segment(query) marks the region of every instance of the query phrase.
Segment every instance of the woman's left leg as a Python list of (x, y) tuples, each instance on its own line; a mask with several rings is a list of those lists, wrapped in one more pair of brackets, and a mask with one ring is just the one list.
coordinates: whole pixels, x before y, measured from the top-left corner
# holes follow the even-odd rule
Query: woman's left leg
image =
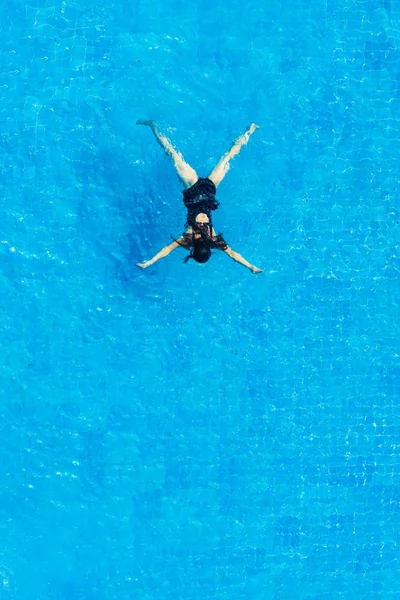
[(180, 179), (186, 188), (191, 187), (198, 180), (198, 176), (195, 170), (188, 164), (184, 160), (181, 154), (174, 149), (171, 143), (164, 135), (160, 134), (155, 121), (151, 120), (139, 120), (136, 124), (148, 126), (153, 132), (158, 142), (162, 147), (166, 153), (172, 160), (178, 175)]

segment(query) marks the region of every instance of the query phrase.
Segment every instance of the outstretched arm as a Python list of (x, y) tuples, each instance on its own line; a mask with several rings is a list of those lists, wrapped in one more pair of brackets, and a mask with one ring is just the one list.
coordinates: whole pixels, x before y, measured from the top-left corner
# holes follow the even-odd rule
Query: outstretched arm
[(228, 246), (224, 251), (229, 256), (234, 260), (239, 263), (251, 270), (252, 274), (260, 273), (263, 271), (253, 265), (252, 265), (238, 253), (234, 251)]
[[(153, 258), (149, 260), (142, 263), (137, 263), (137, 266), (144, 269), (150, 266), (159, 260), (159, 259), (164, 258), (169, 255), (172, 251), (181, 246), (184, 242), (183, 238), (180, 238), (179, 241), (175, 241), (161, 249)], [(181, 243), (178, 242), (183, 242)]]

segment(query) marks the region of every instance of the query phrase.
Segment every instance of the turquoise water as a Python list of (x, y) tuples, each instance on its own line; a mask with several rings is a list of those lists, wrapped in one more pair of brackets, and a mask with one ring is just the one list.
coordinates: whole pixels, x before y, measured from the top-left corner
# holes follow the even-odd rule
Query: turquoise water
[[(13, 1), (1, 5), (1, 80), (0, 84), (2, 221), (0, 274), (2, 343), (1, 384), (0, 599), (31, 600), (167, 600), (395, 600), (399, 594), (400, 467), (399, 448), (399, 213), (400, 1), (295, 0), (291, 2), (190, 4), (182, 1), (104, 3), (36, 0), (32, 6)], [(182, 230), (185, 217), (179, 180), (148, 130), (134, 126), (137, 118), (153, 118), (202, 177), (253, 120), (261, 125), (217, 191), (221, 206), (213, 221), (232, 247), (265, 271), (256, 277), (219, 252), (204, 266), (182, 263), (183, 249), (143, 272), (134, 263), (150, 257)]]

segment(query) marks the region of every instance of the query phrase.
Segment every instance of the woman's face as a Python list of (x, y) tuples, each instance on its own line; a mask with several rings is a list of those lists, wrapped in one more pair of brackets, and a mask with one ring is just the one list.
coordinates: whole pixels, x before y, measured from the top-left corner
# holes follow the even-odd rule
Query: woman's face
[(196, 217), (196, 223), (201, 224), (205, 224), (209, 223), (209, 219), (207, 215), (204, 213), (199, 213)]

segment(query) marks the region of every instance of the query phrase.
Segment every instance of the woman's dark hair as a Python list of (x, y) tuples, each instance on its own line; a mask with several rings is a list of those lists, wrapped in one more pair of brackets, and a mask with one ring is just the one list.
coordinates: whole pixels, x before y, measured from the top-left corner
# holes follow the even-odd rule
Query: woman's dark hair
[(204, 263), (208, 261), (211, 255), (211, 251), (210, 246), (206, 244), (201, 240), (195, 240), (192, 248), (190, 253), (184, 260), (185, 263), (189, 261), (192, 257), (197, 263)]
[[(192, 259), (200, 263), (204, 263), (208, 261), (211, 255), (211, 249), (216, 249), (225, 250), (228, 246), (223, 237), (222, 234), (218, 234), (217, 236), (213, 237), (208, 234), (206, 228), (202, 227), (192, 227), (193, 233), (186, 233), (181, 237), (185, 238), (183, 244), (176, 240), (180, 245), (190, 250), (190, 254), (184, 260), (185, 263)], [(194, 237), (194, 233), (200, 234), (200, 238), (196, 239)]]

